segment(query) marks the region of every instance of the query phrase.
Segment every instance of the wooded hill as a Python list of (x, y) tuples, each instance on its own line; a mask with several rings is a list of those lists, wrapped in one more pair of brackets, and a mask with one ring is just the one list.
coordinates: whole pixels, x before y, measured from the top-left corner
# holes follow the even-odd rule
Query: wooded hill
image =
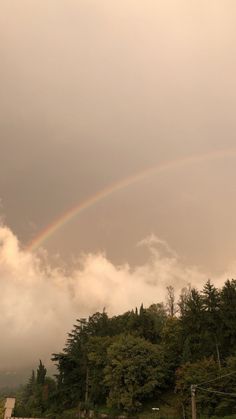
[(52, 359), (57, 366), (57, 374), (54, 380), (47, 378), (45, 368), (41, 362), (37, 371), (32, 375), (21, 393), (16, 410), (17, 416), (49, 416), (54, 417), (70, 409), (91, 409), (99, 411), (103, 408), (111, 413), (123, 412), (137, 416), (147, 406), (161, 406), (165, 400), (172, 404), (177, 418), (190, 418), (190, 384), (197, 384), (197, 411), (206, 417), (222, 417), (236, 413), (236, 280), (227, 280), (221, 290), (217, 289), (209, 280), (201, 291), (190, 287), (184, 289), (176, 303), (173, 288), (167, 286), (167, 298), (165, 303), (154, 304), (147, 308), (141, 307), (117, 316), (109, 317), (105, 311), (94, 314), (87, 319), (78, 319), (68, 337), (65, 347), (61, 353), (53, 354)]

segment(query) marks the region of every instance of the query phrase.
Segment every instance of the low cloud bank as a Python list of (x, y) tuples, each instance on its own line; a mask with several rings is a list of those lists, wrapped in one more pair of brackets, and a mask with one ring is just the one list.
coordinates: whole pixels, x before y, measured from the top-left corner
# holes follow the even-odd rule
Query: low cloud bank
[(0, 326), (1, 341), (0, 350), (0, 371), (6, 371), (34, 365), (40, 357), (45, 363), (50, 359), (51, 353), (62, 349), (66, 338), (66, 333), (71, 330), (76, 318), (87, 316), (98, 310), (100, 311), (105, 307), (109, 314), (117, 314), (138, 306), (143, 302), (145, 306), (165, 300), (166, 285), (174, 285), (177, 292), (189, 283), (200, 286), (208, 279), (208, 275), (201, 273), (197, 267), (188, 267), (183, 265), (174, 251), (170, 249), (166, 243), (153, 236), (141, 241), (138, 246), (147, 246), (149, 250), (149, 257), (145, 264), (131, 268), (128, 263), (121, 266), (115, 266), (103, 253), (82, 255), (69, 275), (62, 267), (54, 268), (38, 254), (34, 254), (22, 249), (16, 237), (8, 227), (0, 225)]

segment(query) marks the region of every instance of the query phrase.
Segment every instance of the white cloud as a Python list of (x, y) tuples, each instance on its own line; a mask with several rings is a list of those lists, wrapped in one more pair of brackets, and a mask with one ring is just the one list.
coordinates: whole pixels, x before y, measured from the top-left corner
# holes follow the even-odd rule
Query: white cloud
[(46, 362), (50, 357), (51, 353), (62, 349), (67, 333), (71, 328), (76, 318), (86, 316), (105, 307), (109, 314), (116, 314), (138, 306), (143, 302), (145, 306), (164, 300), (167, 285), (172, 284), (178, 291), (189, 282), (200, 286), (207, 280), (208, 276), (199, 271), (197, 267), (187, 267), (183, 265), (175, 253), (163, 242), (153, 236), (143, 241), (142, 245), (150, 247), (150, 258), (145, 264), (131, 268), (128, 263), (121, 266), (116, 266), (103, 254), (87, 254), (80, 257), (74, 269), (68, 276), (62, 268), (52, 268), (45, 259), (22, 249), (17, 239), (10, 229), (2, 225), (0, 229), (0, 331), (1, 335), (0, 356), (0, 370), (6, 370), (34, 364), (40, 357)]

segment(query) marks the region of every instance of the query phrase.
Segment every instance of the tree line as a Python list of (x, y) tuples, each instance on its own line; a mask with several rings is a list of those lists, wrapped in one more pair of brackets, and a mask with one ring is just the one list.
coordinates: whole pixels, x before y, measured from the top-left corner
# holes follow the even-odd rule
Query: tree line
[(47, 377), (45, 368), (41, 361), (36, 373), (33, 371), (19, 398), (16, 409), (19, 416), (58, 416), (69, 409), (75, 408), (96, 410), (105, 405), (112, 412), (124, 412), (128, 415), (138, 414), (147, 405), (161, 403), (165, 394), (172, 394), (177, 417), (190, 418), (191, 399), (190, 394), (190, 384), (197, 384), (197, 411), (206, 417), (222, 417), (236, 412), (235, 394), (236, 395), (236, 324), (236, 279), (226, 281), (221, 289), (216, 288), (209, 280), (200, 291), (190, 286), (183, 289), (177, 302), (173, 286), (167, 287), (167, 297), (164, 303), (153, 304), (149, 307), (141, 306), (117, 316), (108, 316), (105, 310), (95, 313), (87, 319), (82, 318), (78, 319), (69, 334), (64, 349), (59, 353), (53, 354), (52, 359), (58, 369), (54, 379)]

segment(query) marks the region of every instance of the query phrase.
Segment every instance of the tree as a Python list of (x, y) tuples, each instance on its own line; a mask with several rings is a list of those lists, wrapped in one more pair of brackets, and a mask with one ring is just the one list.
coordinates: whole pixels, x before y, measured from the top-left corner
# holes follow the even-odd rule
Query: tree
[(204, 314), (204, 305), (203, 298), (199, 291), (193, 288), (190, 291), (185, 298), (184, 304), (182, 304), (181, 311), (181, 327), (182, 331), (183, 347), (187, 349), (187, 352), (183, 351), (183, 362), (192, 361), (194, 362), (202, 358), (205, 354), (205, 343), (203, 338)]
[(220, 296), (220, 312), (222, 329), (223, 335), (222, 350), (225, 356), (233, 354), (236, 348), (236, 280), (232, 279), (231, 281), (229, 280), (226, 281), (221, 291)]
[(182, 289), (179, 298), (178, 304), (180, 315), (183, 316), (185, 312), (188, 299), (189, 299), (191, 292), (191, 286), (189, 283), (188, 286), (183, 288)]
[[(189, 362), (183, 365), (177, 369), (176, 374), (176, 391), (179, 396), (179, 402), (184, 406), (186, 411), (190, 416), (191, 405), (191, 401), (190, 388), (192, 384), (196, 385), (216, 378), (218, 374), (218, 366), (213, 357), (208, 359), (206, 358), (203, 359), (194, 363)], [(206, 417), (213, 417), (215, 407), (217, 403), (217, 397), (212, 393), (201, 391), (197, 389), (197, 407), (199, 414), (206, 415)]]
[(146, 341), (141, 338), (135, 337), (131, 335), (122, 335), (117, 337), (108, 349), (108, 362), (105, 368), (105, 382), (109, 392), (108, 401), (108, 405), (131, 412), (139, 409), (143, 401), (150, 398), (160, 390), (163, 384), (164, 378), (162, 355), (158, 346)]
[(165, 383), (166, 387), (173, 386), (175, 381), (175, 372), (180, 363), (181, 359), (182, 352), (181, 337), (181, 323), (179, 319), (175, 317), (169, 317), (166, 321), (162, 330), (161, 337), (161, 342), (160, 347), (162, 348), (164, 365), (165, 369)]
[(166, 287), (167, 292), (166, 301), (166, 308), (168, 316), (169, 316), (172, 318), (176, 315), (177, 311), (178, 311), (175, 299), (175, 291), (173, 286), (170, 285)]
[(102, 337), (99, 336), (95, 337), (90, 337), (88, 344), (88, 381), (87, 385), (88, 389), (88, 400), (90, 404), (102, 403), (106, 401), (107, 393), (107, 389), (104, 384), (104, 370), (107, 364), (107, 352), (109, 347), (113, 341), (111, 337)]
[(230, 397), (229, 394), (235, 394), (236, 390), (236, 356), (226, 359), (226, 363), (219, 373), (218, 365), (214, 358), (205, 358), (195, 363), (188, 363), (178, 368), (176, 374), (177, 378), (176, 383), (176, 390), (180, 401), (185, 407), (188, 414), (190, 411), (191, 400), (190, 393), (190, 388), (191, 384), (196, 384), (196, 396), (198, 416), (201, 417), (212, 417), (215, 415), (220, 418), (236, 413), (235, 401), (235, 397)]
[(204, 325), (205, 334), (204, 339), (209, 356), (215, 353), (219, 368), (221, 368), (221, 362), (219, 344), (222, 333), (220, 318), (220, 294), (216, 287), (208, 280), (203, 289), (202, 293), (203, 297), (204, 319)]
[(32, 373), (25, 388), (24, 395), (25, 395), (25, 399), (27, 400), (34, 394), (35, 388), (36, 383), (35, 372), (36, 371), (32, 370)]
[(43, 364), (41, 360), (40, 359), (39, 365), (37, 371), (37, 376), (36, 380), (37, 384), (39, 384), (43, 385), (44, 383), (47, 371), (47, 370)]
[(51, 404), (52, 399), (55, 393), (56, 387), (55, 381), (51, 378), (46, 376), (47, 371), (41, 360), (40, 361), (37, 370), (36, 378), (34, 370), (33, 370), (28, 382), (19, 395), (16, 406), (15, 411), (16, 416), (25, 417), (37, 417), (41, 416), (47, 410)]
[[(90, 316), (88, 320), (84, 319), (78, 319), (71, 332), (70, 332), (63, 352), (58, 354), (53, 354), (52, 360), (57, 363), (58, 374), (57, 377), (59, 402), (62, 408), (75, 407), (80, 402), (84, 402), (88, 403), (90, 397), (93, 401), (99, 396), (95, 394), (94, 388), (96, 387), (95, 379), (93, 375), (92, 367), (90, 365), (93, 359), (89, 360), (89, 356), (92, 354), (91, 345), (92, 338), (97, 337), (102, 338), (111, 333), (110, 321), (105, 311), (101, 313), (98, 312)], [(89, 387), (92, 381), (92, 388)]]

